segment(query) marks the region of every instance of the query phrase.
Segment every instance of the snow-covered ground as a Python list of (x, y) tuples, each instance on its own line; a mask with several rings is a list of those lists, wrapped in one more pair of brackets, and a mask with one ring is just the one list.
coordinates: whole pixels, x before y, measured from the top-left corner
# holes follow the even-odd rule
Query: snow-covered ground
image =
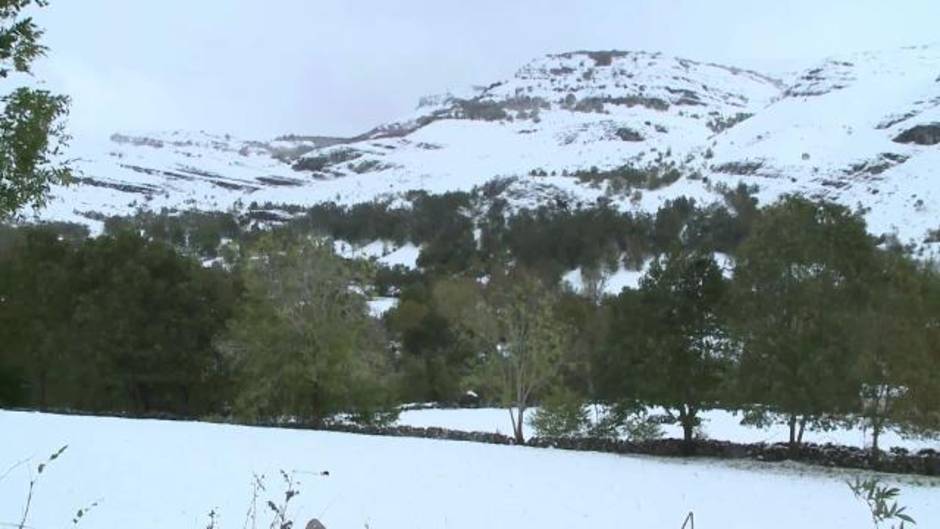
[(357, 259), (374, 260), (380, 264), (390, 267), (402, 266), (408, 269), (416, 269), (418, 258), (420, 254), (420, 248), (410, 242), (400, 246), (391, 241), (376, 241), (363, 245), (354, 245), (342, 240), (335, 240), (334, 245), (334, 250), (336, 254), (349, 259)]
[(367, 302), (368, 304), (370, 315), (376, 318), (380, 318), (397, 306), (399, 302), (398, 298), (390, 297), (376, 297), (371, 299)]
[[(603, 279), (603, 283), (600, 285), (603, 289), (604, 294), (615, 296), (619, 294), (625, 288), (635, 289), (639, 288), (640, 280), (648, 270), (649, 264), (648, 262), (644, 265), (642, 270), (630, 270), (621, 265), (618, 269), (611, 272)], [(580, 293), (585, 290), (585, 282), (582, 275), (582, 270), (579, 268), (569, 272), (562, 277), (562, 282), (574, 291)]]
[[(475, 409), (428, 409), (403, 411), (399, 419), (399, 424), (420, 427), (439, 427), (457, 430), (491, 432), (512, 435), (512, 429), (507, 409), (479, 408)], [(789, 429), (784, 425), (776, 425), (765, 430), (740, 425), (741, 416), (724, 410), (713, 410), (703, 414), (702, 432), (706, 438), (746, 443), (763, 442), (787, 442)], [(807, 431), (804, 438), (807, 442), (840, 444), (850, 446), (866, 447), (870, 442), (870, 434), (859, 427), (825, 432)], [(914, 450), (925, 448), (940, 449), (940, 439), (906, 439), (892, 432), (884, 433), (880, 441), (881, 448), (902, 447)], [(682, 438), (682, 429), (677, 425), (663, 425), (664, 435), (671, 438)], [(524, 429), (526, 436), (534, 436), (536, 432), (527, 424)]]
[[(442, 441), (242, 427), (195, 423), (73, 417), (0, 411), (0, 429), (5, 433), (0, 458), (2, 470), (29, 456), (32, 467), (65, 443), (70, 448), (44, 472), (34, 494), (29, 526), (40, 529), (68, 526), (76, 511), (94, 501), (100, 502), (78, 525), (83, 528), (205, 528), (210, 509), (220, 514), (219, 527), (242, 527), (250, 501), (252, 473), (269, 475), (266, 499), (280, 500), (283, 493), (275, 478), (279, 470), (295, 471), (302, 492), (292, 503), (291, 512), (300, 527), (315, 516), (329, 528), (422, 529), (501, 527), (678, 529), (687, 513), (694, 510), (697, 527), (731, 529), (860, 528), (871, 526), (865, 507), (854, 498), (845, 483), (854, 474), (819, 470), (797, 465), (740, 464), (697, 460), (670, 460)], [(934, 527), (940, 519), (940, 497), (935, 480), (901, 478), (902, 502), (923, 527)], [(28, 465), (15, 468), (0, 483), (0, 522), (18, 524), (27, 493)]]

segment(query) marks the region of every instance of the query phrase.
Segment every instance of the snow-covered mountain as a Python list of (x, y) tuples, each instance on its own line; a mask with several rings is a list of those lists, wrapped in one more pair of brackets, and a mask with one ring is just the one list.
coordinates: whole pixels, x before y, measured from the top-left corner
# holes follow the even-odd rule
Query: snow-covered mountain
[(849, 206), (866, 208), (870, 229), (875, 233), (897, 232), (903, 239), (923, 243), (930, 231), (940, 228), (940, 46), (928, 46), (877, 53), (865, 53), (826, 61), (790, 82), (782, 97), (754, 116), (712, 140), (713, 155), (708, 168), (714, 180), (735, 181), (742, 178), (761, 187), (762, 195), (768, 199), (785, 192), (799, 192), (832, 199)]
[[(940, 46), (911, 48), (831, 59), (786, 81), (752, 71), (643, 52), (575, 52), (543, 57), (523, 66), (512, 78), (465, 92), (424, 98), (412, 115), (351, 138), (287, 136), (271, 141), (250, 141), (203, 133), (115, 134), (104, 152), (83, 152), (76, 164), (82, 175), (74, 186), (56, 190), (53, 202), (39, 215), (43, 218), (91, 223), (105, 215), (130, 213), (139, 208), (223, 209), (281, 204), (306, 205), (327, 201), (350, 203), (397, 197), (410, 190), (444, 191), (467, 190), (501, 178), (500, 192), (517, 207), (560, 198), (577, 203), (609, 202), (625, 209), (655, 209), (665, 200), (688, 194), (705, 202), (718, 199), (722, 188), (743, 182), (759, 186), (762, 202), (786, 192), (800, 192), (866, 208), (873, 233), (896, 232), (902, 240), (923, 244), (940, 223)], [(626, 166), (637, 170), (645, 179), (624, 178), (608, 171)]]

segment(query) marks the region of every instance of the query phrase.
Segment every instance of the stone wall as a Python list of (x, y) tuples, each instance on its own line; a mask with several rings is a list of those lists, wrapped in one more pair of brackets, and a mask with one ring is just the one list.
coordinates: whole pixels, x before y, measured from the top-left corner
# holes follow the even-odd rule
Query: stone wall
[[(769, 444), (765, 443), (745, 444), (725, 441), (705, 440), (696, 442), (692, 451), (693, 456), (726, 459), (746, 459), (769, 462), (792, 461), (827, 467), (870, 470), (894, 473), (940, 476), (940, 452), (928, 449), (913, 453), (902, 449), (895, 449), (889, 452), (880, 452), (877, 457), (870, 451), (860, 448), (829, 444), (805, 444), (795, 451), (791, 451), (786, 443)], [(525, 443), (530, 446), (581, 451), (592, 451), (625, 454), (640, 454), (665, 457), (679, 457), (688, 455), (681, 440), (667, 439), (638, 442), (620, 440), (585, 438), (546, 439), (534, 438)]]
[[(564, 450), (646, 455), (662, 457), (699, 457), (770, 462), (793, 461), (825, 467), (869, 470), (892, 473), (940, 476), (940, 452), (928, 449), (912, 452), (902, 449), (894, 449), (889, 452), (880, 452), (876, 458), (871, 451), (860, 448), (829, 444), (805, 444), (793, 453), (785, 443), (757, 443), (749, 444), (712, 440), (697, 440), (690, 454), (680, 439), (664, 439), (636, 442), (632, 441), (598, 438), (533, 438), (526, 441), (525, 446), (536, 448), (551, 448)], [(379, 427), (349, 424), (334, 424), (318, 427), (321, 430), (371, 435), (399, 437), (409, 437), (506, 445), (516, 444), (513, 438), (501, 434), (478, 432), (469, 432), (439, 428), (426, 428), (406, 426)]]
[(320, 426), (312, 429), (324, 431), (380, 436), (420, 438), (457, 441), (464, 441), (490, 444), (509, 445), (515, 444), (513, 438), (497, 433), (471, 432), (434, 427), (392, 426), (387, 427), (363, 425), (347, 423), (335, 423)]

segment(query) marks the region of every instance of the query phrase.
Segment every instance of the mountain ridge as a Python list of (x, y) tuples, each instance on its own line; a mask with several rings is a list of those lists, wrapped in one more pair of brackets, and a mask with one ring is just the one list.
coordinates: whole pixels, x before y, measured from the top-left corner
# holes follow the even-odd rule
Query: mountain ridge
[(433, 193), (471, 189), (496, 179), (510, 179), (506, 192), (515, 207), (527, 207), (558, 197), (579, 204), (608, 203), (622, 209), (653, 210), (667, 200), (686, 195), (706, 203), (720, 199), (720, 189), (742, 182), (759, 187), (758, 197), (766, 203), (785, 193), (801, 193), (865, 209), (874, 234), (893, 233), (903, 241), (925, 246), (937, 223), (940, 194), (933, 184), (940, 170), (940, 105), (940, 46), (920, 46), (826, 59), (786, 81), (746, 69), (640, 51), (577, 51), (542, 56), (526, 63), (511, 77), (464, 93), (423, 97), (412, 114), (349, 138), (287, 134), (270, 141), (242, 140), (226, 135), (185, 132), (113, 135), (109, 152), (86, 153), (77, 164), (81, 176), (73, 187), (54, 189), (53, 200), (38, 218), (96, 224), (103, 216), (133, 213), (137, 209), (237, 209), (249, 202), (306, 206), (326, 201), (350, 204), (379, 199), (400, 201), (406, 191), (422, 190)]

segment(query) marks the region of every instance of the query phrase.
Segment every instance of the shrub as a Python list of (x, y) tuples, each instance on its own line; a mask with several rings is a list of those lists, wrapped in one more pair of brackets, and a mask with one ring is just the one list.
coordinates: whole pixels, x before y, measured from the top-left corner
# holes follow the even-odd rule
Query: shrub
[(620, 402), (612, 405), (608, 408), (602, 418), (592, 425), (588, 432), (589, 436), (594, 437), (617, 439), (626, 438), (632, 441), (645, 441), (663, 438), (664, 433), (659, 423), (648, 413), (647, 409), (638, 403)]
[(617, 137), (624, 141), (633, 142), (639, 142), (644, 140), (643, 136), (638, 132), (630, 128), (626, 127), (621, 127), (616, 130), (615, 133)]
[(596, 97), (588, 97), (575, 103), (573, 110), (578, 112), (593, 113), (604, 113), (604, 99)]
[(588, 432), (589, 437), (612, 439), (619, 439), (621, 436), (621, 426), (626, 421), (628, 413), (626, 405), (618, 403), (606, 409), (600, 418), (593, 423)]
[(626, 55), (626, 52), (614, 51), (597, 51), (593, 52), (587, 52), (587, 55), (595, 62), (595, 66), (609, 66), (612, 64), (614, 57), (622, 57)]
[(587, 430), (590, 422), (587, 408), (578, 395), (566, 388), (557, 388), (542, 402), (542, 406), (529, 418), (529, 425), (534, 428), (538, 437), (575, 437), (583, 435)]
[(718, 134), (748, 119), (754, 115), (750, 113), (739, 113), (729, 116), (716, 116), (709, 120), (706, 125), (713, 133)]
[(344, 148), (342, 149), (336, 149), (324, 154), (320, 154), (316, 156), (310, 156), (298, 159), (292, 167), (297, 171), (309, 171), (316, 172), (321, 171), (330, 166), (351, 161), (361, 157), (363, 154), (353, 149)]
[(374, 409), (364, 409), (358, 410), (351, 414), (349, 418), (353, 422), (359, 425), (381, 427), (389, 427), (394, 425), (399, 419), (401, 410), (398, 407), (388, 406)]
[(328, 158), (324, 155), (302, 158), (296, 161), (292, 167), (296, 171), (312, 171), (314, 172), (321, 171), (326, 168), (329, 162)]
[(929, 231), (925, 240), (925, 243), (929, 244), (936, 243), (940, 243), (940, 228), (936, 228)]
[(588, 170), (575, 171), (572, 176), (576, 177), (582, 184), (599, 184), (603, 182), (608, 182), (608, 191), (613, 194), (618, 194), (635, 189), (655, 190), (670, 185), (680, 179), (682, 175), (678, 169), (668, 166), (637, 167), (628, 165), (606, 170), (600, 170), (594, 166)]
[(457, 103), (461, 114), (463, 118), (473, 120), (496, 121), (507, 119), (509, 115), (500, 103), (492, 101), (476, 100), (459, 100)]

